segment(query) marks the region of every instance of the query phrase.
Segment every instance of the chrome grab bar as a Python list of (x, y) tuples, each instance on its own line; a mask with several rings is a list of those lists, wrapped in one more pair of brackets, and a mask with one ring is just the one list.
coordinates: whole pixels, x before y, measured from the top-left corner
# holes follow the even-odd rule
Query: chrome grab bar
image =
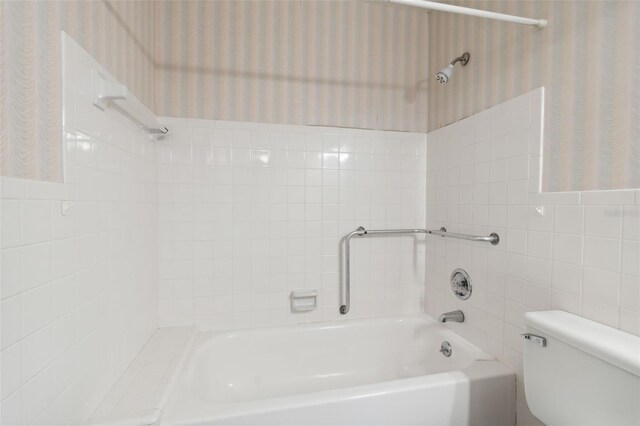
[(497, 245), (500, 240), (498, 233), (492, 233), (488, 236), (475, 236), (464, 234), (455, 233), (447, 232), (445, 227), (438, 230), (432, 230), (426, 231), (430, 234), (459, 239), (471, 241), (475, 241), (488, 242), (493, 245)]
[(389, 235), (396, 234), (430, 234), (472, 241), (488, 242), (496, 246), (500, 240), (498, 233), (492, 233), (488, 236), (475, 236), (464, 234), (454, 233), (450, 233), (443, 227), (439, 230), (417, 229), (393, 229), (367, 230), (362, 226), (359, 227), (345, 236), (345, 250), (343, 292), (342, 299), (343, 303), (339, 309), (340, 314), (344, 315), (348, 313), (350, 308), (350, 240), (355, 236), (376, 235), (385, 234)]

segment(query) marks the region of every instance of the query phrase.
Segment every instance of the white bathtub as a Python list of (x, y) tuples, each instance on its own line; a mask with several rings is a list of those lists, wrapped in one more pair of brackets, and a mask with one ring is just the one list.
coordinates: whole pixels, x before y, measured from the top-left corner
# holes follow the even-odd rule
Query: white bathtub
[[(183, 367), (162, 410), (161, 425), (495, 425), (513, 425), (515, 418), (515, 375), (485, 353), (425, 315), (417, 316), (303, 325), (229, 332), (200, 332), (193, 341)], [(452, 355), (447, 358), (438, 351), (444, 339), (453, 347)]]

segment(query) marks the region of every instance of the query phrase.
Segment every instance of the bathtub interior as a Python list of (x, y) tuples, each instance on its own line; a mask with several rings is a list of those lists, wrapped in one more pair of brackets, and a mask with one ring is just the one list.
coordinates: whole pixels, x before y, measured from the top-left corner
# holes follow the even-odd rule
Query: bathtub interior
[[(212, 402), (237, 402), (302, 394), (422, 376), (449, 371), (462, 371), (477, 360), (491, 358), (481, 351), (424, 315), (402, 319), (354, 321), (321, 325), (309, 325), (227, 333), (201, 333), (188, 361), (185, 376), (193, 394), (200, 399)], [(446, 357), (439, 351), (442, 341), (448, 341), (454, 349), (450, 357)]]

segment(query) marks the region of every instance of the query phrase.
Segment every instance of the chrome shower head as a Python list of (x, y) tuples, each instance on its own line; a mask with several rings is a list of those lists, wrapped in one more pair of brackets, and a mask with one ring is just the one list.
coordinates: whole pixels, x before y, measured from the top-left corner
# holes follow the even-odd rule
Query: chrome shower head
[(453, 72), (454, 65), (459, 61), (464, 67), (468, 63), (470, 56), (468, 52), (466, 52), (459, 57), (454, 59), (450, 64), (438, 72), (436, 76), (437, 81), (443, 84), (447, 83), (451, 77)]
[(449, 80), (452, 74), (453, 70), (453, 64), (452, 66), (451, 64), (444, 68), (436, 74), (436, 79), (442, 84), (447, 83)]

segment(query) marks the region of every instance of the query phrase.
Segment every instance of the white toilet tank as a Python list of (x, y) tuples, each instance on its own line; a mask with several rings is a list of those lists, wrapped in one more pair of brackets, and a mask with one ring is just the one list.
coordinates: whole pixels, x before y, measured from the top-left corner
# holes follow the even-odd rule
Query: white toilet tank
[(640, 338), (630, 334), (563, 311), (527, 312), (525, 316), (527, 332), (524, 348), (524, 378), (526, 399), (532, 413), (541, 421), (549, 426), (564, 425), (640, 425)]

